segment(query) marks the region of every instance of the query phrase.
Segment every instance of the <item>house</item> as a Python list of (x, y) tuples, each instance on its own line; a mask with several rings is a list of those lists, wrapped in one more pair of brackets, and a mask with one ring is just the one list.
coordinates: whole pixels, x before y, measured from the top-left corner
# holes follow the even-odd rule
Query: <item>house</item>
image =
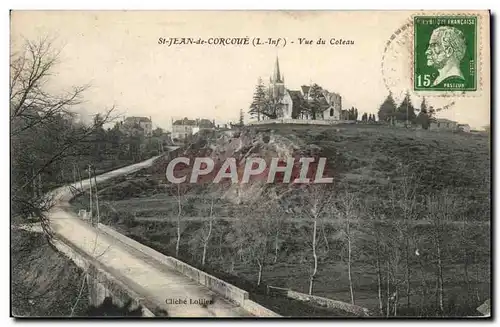
[(172, 139), (175, 140), (182, 140), (193, 134), (193, 128), (196, 127), (196, 121), (194, 120), (188, 119), (186, 116), (184, 119), (180, 120), (176, 120), (172, 125)]
[(207, 119), (197, 119), (193, 120), (186, 117), (181, 120), (177, 120), (172, 123), (172, 140), (182, 140), (186, 138), (191, 135), (195, 134), (202, 130), (209, 130), (215, 128), (215, 122)]
[(150, 117), (127, 117), (121, 124), (121, 128), (120, 128), (122, 132), (128, 135), (137, 135), (148, 136), (148, 137), (152, 135), (152, 122)]
[(464, 132), (469, 133), (471, 132), (471, 128), (470, 125), (466, 124), (459, 124), (458, 127), (459, 130)]
[(441, 130), (454, 131), (458, 130), (458, 123), (454, 121), (447, 119), (442, 118), (438, 118), (436, 119), (430, 123), (429, 129), (432, 130)]
[[(276, 60), (274, 70), (271, 76), (268, 91), (268, 95), (276, 103), (280, 103), (280, 110), (278, 113), (278, 118), (293, 119), (312, 119), (311, 115), (303, 110), (304, 106), (312, 99), (310, 92), (312, 87), (307, 85), (302, 85), (300, 90), (291, 90), (286, 88), (284, 76), (280, 71), (279, 60), (277, 57)], [(316, 113), (316, 119), (325, 120), (342, 120), (342, 97), (337, 93), (331, 92), (321, 88), (321, 94), (319, 98), (319, 106), (322, 110)]]

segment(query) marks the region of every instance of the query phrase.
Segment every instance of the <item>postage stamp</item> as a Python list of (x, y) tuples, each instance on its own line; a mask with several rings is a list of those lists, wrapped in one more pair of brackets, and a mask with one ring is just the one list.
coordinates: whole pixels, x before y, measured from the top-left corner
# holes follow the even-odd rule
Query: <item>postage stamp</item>
[(477, 16), (415, 16), (414, 21), (414, 74), (413, 79), (415, 91), (476, 91), (477, 85)]

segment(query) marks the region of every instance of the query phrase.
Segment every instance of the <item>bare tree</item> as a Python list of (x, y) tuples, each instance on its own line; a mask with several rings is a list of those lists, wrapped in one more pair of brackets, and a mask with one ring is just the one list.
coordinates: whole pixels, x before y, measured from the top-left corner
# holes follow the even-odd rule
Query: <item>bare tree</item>
[(348, 277), (351, 303), (355, 305), (355, 300), (353, 283), (352, 276), (352, 265), (353, 241), (354, 241), (352, 228), (351, 224), (353, 219), (356, 218), (356, 197), (351, 192), (344, 191), (339, 195), (337, 199), (338, 205), (338, 210), (340, 215), (340, 219), (343, 220), (343, 231), (345, 235), (346, 244), (347, 250), (347, 261)]
[(301, 214), (311, 222), (310, 241), (312, 261), (313, 262), (309, 277), (309, 287), (308, 292), (312, 295), (314, 286), (314, 282), (318, 269), (318, 254), (319, 236), (318, 238), (319, 225), (323, 219), (328, 213), (331, 203), (333, 190), (323, 184), (314, 184), (312, 185), (307, 185), (298, 192), (291, 195), (297, 197), (302, 207)]
[(274, 255), (273, 264), (277, 263), (279, 255), (279, 250), (282, 242), (281, 237), (283, 232), (284, 224), (284, 218), (286, 213), (284, 209), (280, 204), (280, 200), (284, 193), (283, 192), (278, 195), (275, 190), (270, 196), (269, 201), (261, 203), (260, 206), (264, 212), (267, 212), (267, 214), (272, 220), (272, 227), (274, 235), (273, 238), (273, 245)]
[(208, 226), (208, 230), (205, 235), (205, 233), (203, 233), (203, 245), (202, 262), (202, 266), (206, 265), (205, 264), (208, 245), (210, 241), (212, 235), (212, 231), (215, 217), (214, 216), (214, 204), (215, 200), (214, 197), (211, 197), (209, 203), (209, 207)]
[[(402, 178), (400, 179), (397, 193), (398, 201), (397, 200), (399, 214), (396, 218), (402, 217), (402, 223), (396, 223), (396, 226), (401, 228), (401, 234), (404, 244), (404, 251), (406, 270), (405, 276), (407, 303), (407, 309), (411, 308), (411, 275), (412, 271), (411, 266), (411, 257), (413, 253), (411, 249), (411, 242), (413, 238), (413, 234), (412, 229), (416, 215), (417, 199), (416, 194), (418, 179), (414, 174), (410, 172), (409, 167), (403, 167), (402, 172)], [(391, 192), (393, 196), (397, 195), (393, 192)]]
[(456, 213), (456, 202), (453, 196), (446, 190), (437, 195), (429, 195), (427, 198), (427, 207), (429, 219), (432, 223), (432, 235), (433, 239), (437, 270), (436, 277), (436, 288), (438, 309), (442, 315), (444, 312), (444, 285), (443, 268), (444, 246), (445, 233), (446, 229), (445, 226), (453, 217)]
[[(366, 234), (372, 237), (368, 244), (373, 253), (377, 275), (377, 293), (379, 314), (382, 316), (384, 312), (383, 281), (384, 282), (382, 266), (384, 262), (384, 244), (382, 227), (384, 215), (379, 210), (372, 201), (365, 199), (363, 206), (367, 217), (367, 223)], [(374, 250), (372, 247), (375, 243)]]
[[(49, 185), (49, 178), (53, 179), (61, 174), (52, 174), (51, 169), (57, 168), (61, 170), (65, 164), (70, 165), (65, 160), (79, 155), (84, 149), (83, 143), (95, 130), (97, 126), (76, 124), (74, 120), (74, 113), (70, 110), (83, 101), (82, 95), (88, 86), (79, 86), (58, 94), (47, 91), (47, 84), (58, 61), (59, 52), (55, 50), (52, 41), (48, 38), (43, 38), (35, 42), (27, 40), (19, 51), (12, 51), (10, 66), (10, 133), (12, 150), (11, 163), (12, 170), (11, 199), (12, 214), (14, 218), (32, 217), (41, 224), (48, 235), (52, 235), (45, 214), (52, 206), (53, 202), (50, 196), (43, 193), (49, 190), (42, 184), (42, 180)], [(112, 108), (104, 114), (103, 124), (111, 119)]]
[(231, 232), (226, 239), (231, 240), (231, 245), (238, 255), (241, 261), (257, 265), (257, 285), (261, 285), (262, 279), (263, 271), (269, 259), (268, 252), (272, 231), (271, 226), (271, 222), (262, 208), (258, 208), (258, 202), (250, 202), (252, 203), (240, 204), (236, 213), (236, 219), (231, 222)]
[(176, 230), (176, 243), (175, 254), (177, 258), (179, 254), (179, 253), (181, 237), (181, 217), (183, 212), (182, 207), (184, 191), (180, 183), (177, 185), (176, 202), (177, 200), (177, 209)]

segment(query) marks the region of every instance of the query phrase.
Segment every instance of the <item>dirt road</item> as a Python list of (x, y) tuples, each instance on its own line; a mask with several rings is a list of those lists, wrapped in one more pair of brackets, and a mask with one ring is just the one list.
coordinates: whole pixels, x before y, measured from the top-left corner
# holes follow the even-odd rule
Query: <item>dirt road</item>
[[(61, 235), (87, 254), (91, 255), (119, 279), (126, 282), (133, 290), (161, 306), (170, 316), (185, 317), (211, 317), (220, 316), (229, 317), (250, 316), (248, 312), (187, 277), (179, 273), (169, 266), (159, 265), (143, 255), (139, 255), (130, 250), (126, 245), (115, 239), (103, 234), (69, 211), (67, 207), (72, 195), (69, 187), (63, 187), (54, 191), (56, 204), (49, 214), (51, 225), (56, 235)], [(98, 182), (124, 174), (131, 173), (152, 164), (154, 158), (144, 162), (116, 170), (102, 175), (97, 178)], [(199, 299), (212, 300), (213, 304), (201, 305), (193, 302), (205, 302)], [(89, 180), (83, 180), (83, 187), (88, 188)], [(180, 302), (180, 304), (166, 304), (167, 300), (171, 303)]]

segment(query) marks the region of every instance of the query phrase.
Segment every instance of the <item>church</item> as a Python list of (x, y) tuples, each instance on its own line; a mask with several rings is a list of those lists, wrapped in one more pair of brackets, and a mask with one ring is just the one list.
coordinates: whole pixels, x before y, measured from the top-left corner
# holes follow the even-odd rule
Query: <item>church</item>
[[(269, 87), (269, 96), (277, 103), (281, 104), (278, 118), (291, 119), (313, 119), (310, 115), (302, 109), (304, 103), (311, 100), (310, 93), (311, 86), (303, 85), (301, 86), (300, 90), (291, 90), (286, 88), (284, 76), (280, 71), (279, 60), (277, 56), (273, 72), (270, 78)], [(321, 89), (322, 97), (319, 99), (322, 110), (316, 114), (316, 120), (341, 120), (342, 110), (342, 97), (337, 93), (327, 91), (329, 90)]]

